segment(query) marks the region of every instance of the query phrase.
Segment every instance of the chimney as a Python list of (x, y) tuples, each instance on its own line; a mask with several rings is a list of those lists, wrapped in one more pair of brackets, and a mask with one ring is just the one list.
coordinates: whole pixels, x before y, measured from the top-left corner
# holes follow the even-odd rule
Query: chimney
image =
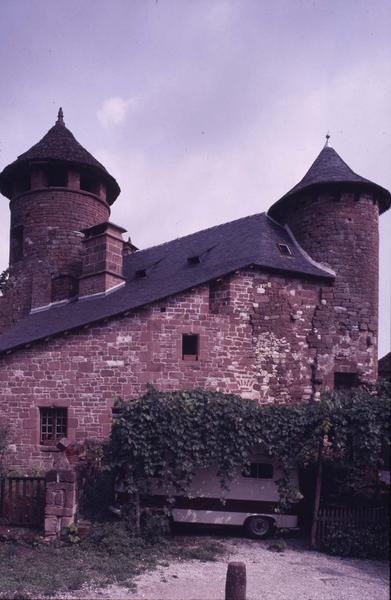
[(110, 222), (105, 222), (83, 230), (84, 236), (84, 253), (82, 271), (79, 281), (79, 297), (88, 296), (100, 293), (104, 293), (127, 281), (123, 274), (123, 257), (124, 243), (122, 235), (126, 230)]

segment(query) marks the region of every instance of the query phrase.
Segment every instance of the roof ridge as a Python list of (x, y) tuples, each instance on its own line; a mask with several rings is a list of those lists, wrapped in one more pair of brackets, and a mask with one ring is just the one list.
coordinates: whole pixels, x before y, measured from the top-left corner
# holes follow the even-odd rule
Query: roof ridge
[(214, 229), (249, 219), (254, 217), (263, 215), (268, 216), (265, 211), (260, 213), (256, 213), (230, 221), (212, 226), (180, 237), (174, 238), (165, 242), (144, 248), (137, 251), (137, 255), (139, 255), (143, 252), (157, 248), (159, 248), (177, 241), (181, 241), (201, 233), (208, 232)]

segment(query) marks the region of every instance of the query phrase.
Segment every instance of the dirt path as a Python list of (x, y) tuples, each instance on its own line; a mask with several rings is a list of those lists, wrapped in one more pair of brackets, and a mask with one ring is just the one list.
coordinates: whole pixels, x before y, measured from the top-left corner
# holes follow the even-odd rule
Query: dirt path
[(126, 588), (115, 585), (99, 590), (89, 590), (76, 596), (81, 599), (144, 600), (223, 600), (227, 562), (232, 561), (244, 561), (247, 569), (247, 600), (389, 600), (389, 590), (388, 565), (385, 561), (374, 561), (333, 557), (323, 554), (306, 550), (300, 542), (294, 541), (288, 542), (288, 548), (282, 553), (277, 553), (266, 550), (271, 541), (256, 541), (238, 538), (205, 538), (206, 543), (211, 539), (224, 543), (227, 549), (227, 556), (214, 562), (203, 563), (198, 561), (176, 561), (167, 566), (161, 566), (140, 576), (135, 581), (138, 591), (132, 592)]

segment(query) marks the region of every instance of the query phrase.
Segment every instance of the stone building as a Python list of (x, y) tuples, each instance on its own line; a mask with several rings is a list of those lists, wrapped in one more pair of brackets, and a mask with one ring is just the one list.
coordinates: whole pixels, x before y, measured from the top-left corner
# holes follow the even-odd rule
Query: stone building
[(160, 390), (203, 388), (238, 394), (262, 403), (315, 401), (325, 389), (377, 382), (378, 272), (378, 216), (391, 206), (390, 192), (353, 172), (327, 143), (302, 180), (265, 213), (249, 216), (140, 251), (123, 239), (124, 229), (110, 222), (110, 207), (121, 192), (116, 181), (96, 159), (81, 146), (65, 126), (61, 109), (56, 123), (41, 140), (4, 169), (0, 176), (0, 192), (10, 200), (11, 217), (9, 283), (0, 301), (0, 420), (10, 426), (12, 440), (8, 466), (51, 468), (56, 455), (58, 438), (67, 438), (69, 442), (108, 437), (114, 397), (137, 398), (150, 382)]

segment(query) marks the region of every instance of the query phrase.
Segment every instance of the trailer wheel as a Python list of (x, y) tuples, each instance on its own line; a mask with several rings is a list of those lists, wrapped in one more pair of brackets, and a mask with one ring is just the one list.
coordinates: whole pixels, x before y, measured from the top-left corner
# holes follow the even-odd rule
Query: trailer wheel
[(269, 536), (274, 528), (274, 524), (272, 520), (266, 517), (260, 516), (253, 516), (248, 518), (245, 522), (244, 526), (247, 534), (251, 537), (260, 539)]

